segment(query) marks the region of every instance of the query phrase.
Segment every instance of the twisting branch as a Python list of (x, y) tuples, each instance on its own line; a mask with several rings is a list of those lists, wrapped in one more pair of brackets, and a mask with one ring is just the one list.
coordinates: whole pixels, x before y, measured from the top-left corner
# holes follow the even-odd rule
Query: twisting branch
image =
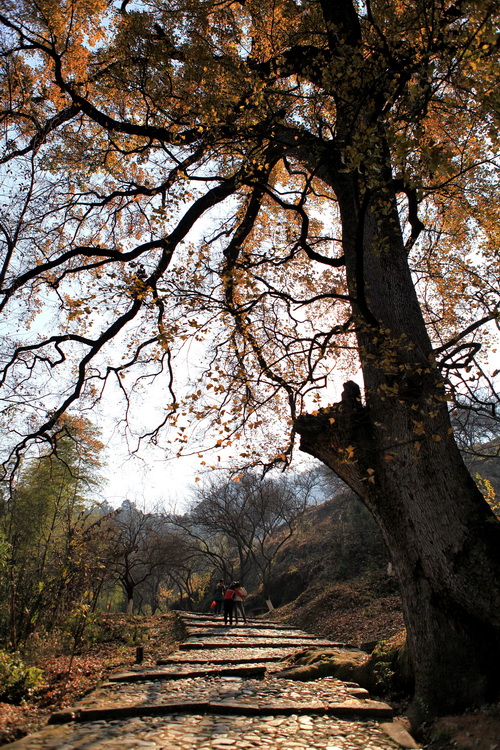
[[(65, 342), (75, 342), (88, 347), (89, 351), (80, 360), (74, 385), (64, 400), (37, 429), (29, 433), (14, 449), (5, 465), (13, 462), (17, 465), (23, 450), (31, 443), (41, 440), (51, 440), (51, 431), (59, 419), (81, 396), (88, 378), (88, 369), (104, 346), (115, 339), (122, 330), (134, 319), (145, 304), (145, 292), (152, 289), (156, 290), (157, 281), (165, 274), (176, 248), (192, 228), (197, 220), (208, 210), (225, 199), (237, 189), (240, 178), (237, 174), (213, 187), (191, 205), (168, 236), (152, 243), (145, 243), (129, 253), (122, 254), (116, 251), (110, 251), (108, 255), (116, 261), (129, 260), (152, 248), (162, 250), (155, 268), (149, 276), (140, 280), (140, 284), (136, 290), (130, 290), (133, 298), (126, 312), (121, 315), (98, 336), (93, 339), (75, 334), (70, 334), (51, 337), (43, 341), (17, 348), (15, 354), (4, 370), (4, 379), (8, 370), (23, 353), (41, 350), (48, 345), (53, 344), (58, 352), (60, 360), (54, 361), (43, 358), (53, 367), (65, 361), (66, 355), (60, 346)], [(52, 268), (77, 254), (83, 254), (79, 248), (59, 256), (57, 261), (45, 264), (45, 270)], [(17, 289), (38, 274), (33, 269), (19, 279), (12, 289)], [(95, 248), (86, 248), (88, 255), (95, 253)]]
[[(248, 342), (262, 370), (270, 379), (281, 387), (287, 394), (288, 402), (292, 418), (296, 417), (295, 394), (293, 389), (287, 381), (269, 365), (255, 337), (252, 333), (246, 315), (239, 312), (239, 307), (235, 302), (234, 271), (241, 249), (241, 244), (251, 232), (261, 208), (261, 202), (265, 189), (260, 182), (253, 189), (244, 216), (224, 253), (226, 259), (223, 268), (224, 287), (226, 304), (235, 322), (237, 332)], [(269, 176), (271, 169), (269, 168), (266, 175), (262, 175), (262, 179)]]
[(71, 104), (63, 109), (47, 121), (43, 127), (39, 128), (37, 133), (33, 136), (28, 144), (23, 148), (10, 151), (0, 158), (0, 164), (6, 163), (16, 158), (27, 154), (31, 152), (35, 154), (45, 142), (49, 134), (57, 129), (63, 124), (75, 118), (81, 111), (80, 106), (76, 104)]
[[(441, 354), (451, 347), (455, 347), (461, 340), (479, 328), (483, 327), (484, 325), (493, 320), (498, 320), (500, 312), (497, 308), (491, 313), (476, 321), (460, 332), (447, 342), (439, 347), (434, 349), (434, 355)], [(442, 361), (449, 359), (457, 350), (455, 349), (452, 353), (447, 355)], [(467, 344), (464, 346), (476, 346), (472, 343), (471, 344)]]
[(410, 238), (406, 244), (406, 249), (408, 254), (422, 231), (425, 230), (425, 226), (418, 216), (418, 206), (417, 191), (413, 188), (411, 188), (404, 183), (404, 180), (393, 180), (393, 187), (397, 193), (405, 193), (408, 201), (408, 218), (411, 228)]
[[(274, 191), (267, 187), (265, 189), (266, 194), (270, 196), (275, 203), (285, 210), (294, 212), (301, 218), (301, 231), (297, 246), (304, 251), (309, 258), (325, 265), (337, 268), (345, 267), (345, 256), (343, 255), (338, 258), (330, 258), (314, 251), (307, 240), (308, 239), (310, 219), (304, 207), (307, 190), (304, 190), (300, 200), (296, 203), (290, 203), (284, 200)], [(313, 179), (314, 175), (311, 175), (308, 181)]]

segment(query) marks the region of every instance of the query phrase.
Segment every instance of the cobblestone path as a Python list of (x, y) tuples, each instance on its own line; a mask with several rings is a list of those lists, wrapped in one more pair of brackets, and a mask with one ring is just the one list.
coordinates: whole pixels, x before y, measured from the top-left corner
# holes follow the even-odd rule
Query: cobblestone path
[(21, 750), (206, 750), (254, 749), (309, 750), (395, 750), (402, 747), (417, 748), (416, 744), (392, 719), (392, 709), (384, 703), (371, 700), (367, 692), (357, 685), (328, 677), (308, 682), (298, 682), (278, 677), (282, 659), (297, 650), (311, 645), (342, 649), (342, 645), (320, 639), (298, 630), (259, 621), (250, 621), (247, 625), (224, 627), (221, 620), (210, 616), (179, 612), (188, 632), (188, 639), (173, 653), (158, 659), (156, 668), (137, 665), (128, 671), (116, 674), (73, 707), (53, 715), (47, 728), (4, 747)]

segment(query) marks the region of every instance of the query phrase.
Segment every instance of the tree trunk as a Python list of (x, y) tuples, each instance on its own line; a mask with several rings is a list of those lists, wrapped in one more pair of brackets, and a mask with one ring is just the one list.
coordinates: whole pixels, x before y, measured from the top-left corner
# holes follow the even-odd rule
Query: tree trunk
[(416, 690), (414, 706), (416, 723), (431, 715), (447, 713), (489, 701), (498, 695), (500, 663), (500, 525), (469, 475), (453, 439), (443, 387), (410, 274), (390, 180), (377, 189), (359, 188), (359, 176), (345, 175), (328, 181), (335, 186), (341, 209), (348, 284), (352, 298), (365, 391), (365, 405), (355, 383), (346, 383), (341, 402), (314, 415), (300, 416), (295, 426), (301, 437), (301, 449), (323, 461), (353, 489), (370, 510), (384, 535), (401, 588), (408, 645), (415, 676)]
[(133, 589), (128, 591), (127, 592), (127, 603), (126, 614), (131, 616), (134, 612), (134, 604)]

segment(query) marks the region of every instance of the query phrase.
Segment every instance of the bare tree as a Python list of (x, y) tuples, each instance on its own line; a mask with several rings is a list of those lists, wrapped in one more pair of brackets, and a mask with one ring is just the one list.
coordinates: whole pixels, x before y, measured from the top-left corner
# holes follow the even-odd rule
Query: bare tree
[(180, 532), (187, 557), (199, 557), (204, 558), (206, 563), (218, 577), (222, 577), (226, 581), (234, 579), (236, 575), (235, 562), (238, 556), (237, 549), (232, 538), (225, 534), (219, 529), (213, 529), (201, 526), (194, 521), (190, 513), (181, 514), (169, 513), (165, 515), (169, 524)]
[(483, 392), (474, 392), (473, 397), (457, 399), (451, 410), (451, 418), (458, 445), (463, 452), (470, 455), (477, 455), (487, 457), (500, 457), (500, 443), (498, 439), (500, 435), (500, 400), (492, 399), (491, 394)]
[(280, 549), (293, 534), (310, 500), (316, 485), (312, 475), (302, 475), (297, 477), (261, 478), (256, 473), (246, 472), (235, 481), (219, 477), (208, 480), (197, 491), (198, 498), (189, 516), (192, 526), (206, 533), (210, 539), (222, 538), (230, 540), (238, 561), (237, 578), (244, 581), (252, 570), (256, 570), (262, 585), (264, 597), (268, 599), (273, 563)]
[(134, 599), (142, 584), (168, 569), (172, 549), (175, 544), (172, 534), (167, 533), (162, 517), (152, 513), (144, 513), (132, 503), (125, 501), (118, 513), (113, 515), (109, 520), (110, 543), (106, 555), (106, 562), (110, 576), (122, 586), (127, 602), (127, 613), (132, 614), (134, 610)]

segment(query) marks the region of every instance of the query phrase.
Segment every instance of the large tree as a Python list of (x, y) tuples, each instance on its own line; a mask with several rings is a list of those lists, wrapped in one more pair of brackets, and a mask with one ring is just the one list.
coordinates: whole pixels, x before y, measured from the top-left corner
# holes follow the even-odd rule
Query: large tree
[[(217, 444), (240, 440), (240, 459), (287, 462), (286, 424), (301, 435), (301, 447), (329, 465), (362, 499), (380, 525), (401, 585), (410, 653), (416, 676), (416, 707), (421, 716), (481, 703), (497, 693), (500, 664), (500, 527), (466, 470), (453, 438), (447, 404), (456, 390), (471, 394), (467, 377), (489, 379), (482, 351), (498, 314), (498, 91), (495, 75), (500, 15), (496, 0), (240, 0), (159, 0), (113, 3), (100, 0), (2, 0), (3, 203), (0, 228), (5, 249), (1, 279), (3, 314), (23, 320), (24, 330), (5, 339), (2, 366), (5, 425), (24, 434), (12, 449), (12, 462), (30, 442), (50, 438), (58, 417), (78, 400), (92, 403), (114, 381), (125, 400), (130, 419), (141, 387), (156, 381), (161, 400), (142, 437), (182, 446), (189, 441), (188, 418), (218, 424)], [(202, 359), (207, 335), (212, 343), (206, 369), (197, 371), (193, 390), (174, 388), (173, 367), (185, 341), (193, 340), (194, 361)], [(364, 392), (348, 381), (340, 402), (327, 407), (332, 368), (361, 367)], [(281, 425), (271, 443), (264, 429), (276, 422)]]

